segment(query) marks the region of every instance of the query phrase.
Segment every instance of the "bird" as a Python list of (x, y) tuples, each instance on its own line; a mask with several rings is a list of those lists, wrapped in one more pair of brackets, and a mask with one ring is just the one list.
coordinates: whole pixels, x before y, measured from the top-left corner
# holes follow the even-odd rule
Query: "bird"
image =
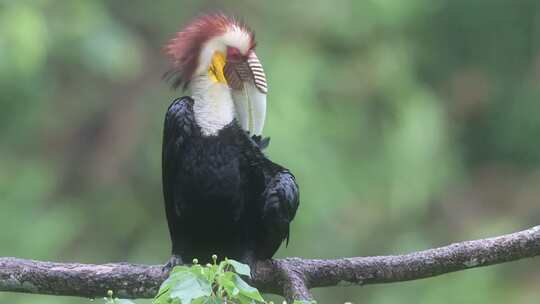
[(286, 168), (271, 161), (263, 152), (269, 143), (269, 138), (264, 138), (262, 133), (266, 117), (266, 100), (268, 89), (265, 72), (255, 52), (255, 34), (244, 22), (221, 13), (201, 15), (190, 22), (165, 45), (164, 52), (172, 62), (172, 67), (165, 75), (175, 89), (180, 88), (189, 92), (187, 96), (174, 99), (167, 110), (164, 121), (162, 151), (162, 179), (165, 210), (172, 246), (172, 255), (165, 267), (169, 268), (197, 259), (202, 263), (209, 262), (213, 254), (223, 258), (235, 259), (249, 264), (272, 258), (283, 242), (289, 243), (290, 227), (299, 205), (299, 189), (294, 175)]

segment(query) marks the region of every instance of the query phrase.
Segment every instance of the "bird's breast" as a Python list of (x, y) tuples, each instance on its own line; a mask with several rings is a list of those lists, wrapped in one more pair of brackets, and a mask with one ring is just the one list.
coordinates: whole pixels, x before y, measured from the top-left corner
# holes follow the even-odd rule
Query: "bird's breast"
[(187, 193), (194, 206), (198, 206), (202, 208), (215, 207), (238, 207), (243, 206), (244, 199), (246, 191), (246, 175), (243, 158), (239, 147), (219, 136), (212, 136), (210, 137), (203, 137), (193, 140), (191, 144), (187, 146), (184, 152), (185, 157), (182, 163), (182, 178), (184, 191)]

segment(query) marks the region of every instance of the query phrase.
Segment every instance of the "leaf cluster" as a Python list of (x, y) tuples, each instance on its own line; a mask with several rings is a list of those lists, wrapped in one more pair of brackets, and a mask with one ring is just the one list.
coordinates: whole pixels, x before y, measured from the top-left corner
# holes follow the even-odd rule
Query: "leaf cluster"
[(172, 269), (168, 279), (163, 282), (158, 293), (154, 299), (152, 304), (212, 304), (229, 303), (248, 304), (267, 303), (263, 298), (257, 289), (249, 285), (242, 277), (251, 277), (250, 266), (231, 259), (226, 259), (218, 263), (215, 254), (213, 257), (213, 264), (200, 265), (195, 258), (192, 266), (177, 266)]

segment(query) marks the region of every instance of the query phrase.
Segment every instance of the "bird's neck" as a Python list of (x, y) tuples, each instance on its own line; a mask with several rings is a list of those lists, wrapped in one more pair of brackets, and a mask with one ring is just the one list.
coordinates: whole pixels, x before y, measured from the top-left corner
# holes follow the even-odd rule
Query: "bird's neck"
[(202, 75), (193, 78), (190, 84), (190, 88), (194, 104), (193, 108), (196, 122), (200, 128), (203, 135), (208, 136), (215, 136), (222, 129), (233, 121), (235, 116), (234, 104), (229, 87), (223, 83), (215, 82), (206, 75)]

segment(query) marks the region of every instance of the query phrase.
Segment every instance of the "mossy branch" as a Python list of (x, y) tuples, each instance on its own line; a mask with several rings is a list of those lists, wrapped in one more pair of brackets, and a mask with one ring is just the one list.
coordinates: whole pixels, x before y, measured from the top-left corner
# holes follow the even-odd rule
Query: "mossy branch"
[[(293, 258), (278, 259), (256, 263), (252, 269), (253, 278), (251, 283), (261, 291), (282, 295), (290, 300), (312, 300), (310, 288), (343, 285), (361, 285), (415, 280), (467, 269), (503, 263), (540, 255), (540, 225), (526, 230), (492, 238), (457, 243), (442, 247), (401, 255), (345, 258), (328, 260)], [(106, 296), (108, 290), (113, 290), (116, 296), (127, 298), (150, 298), (155, 295), (161, 283), (168, 275), (162, 271), (162, 265), (138, 265), (123, 263), (114, 263), (98, 265), (71, 263), (62, 263), (28, 260), (8, 257), (0, 258), (0, 291), (85, 297), (93, 298)]]

